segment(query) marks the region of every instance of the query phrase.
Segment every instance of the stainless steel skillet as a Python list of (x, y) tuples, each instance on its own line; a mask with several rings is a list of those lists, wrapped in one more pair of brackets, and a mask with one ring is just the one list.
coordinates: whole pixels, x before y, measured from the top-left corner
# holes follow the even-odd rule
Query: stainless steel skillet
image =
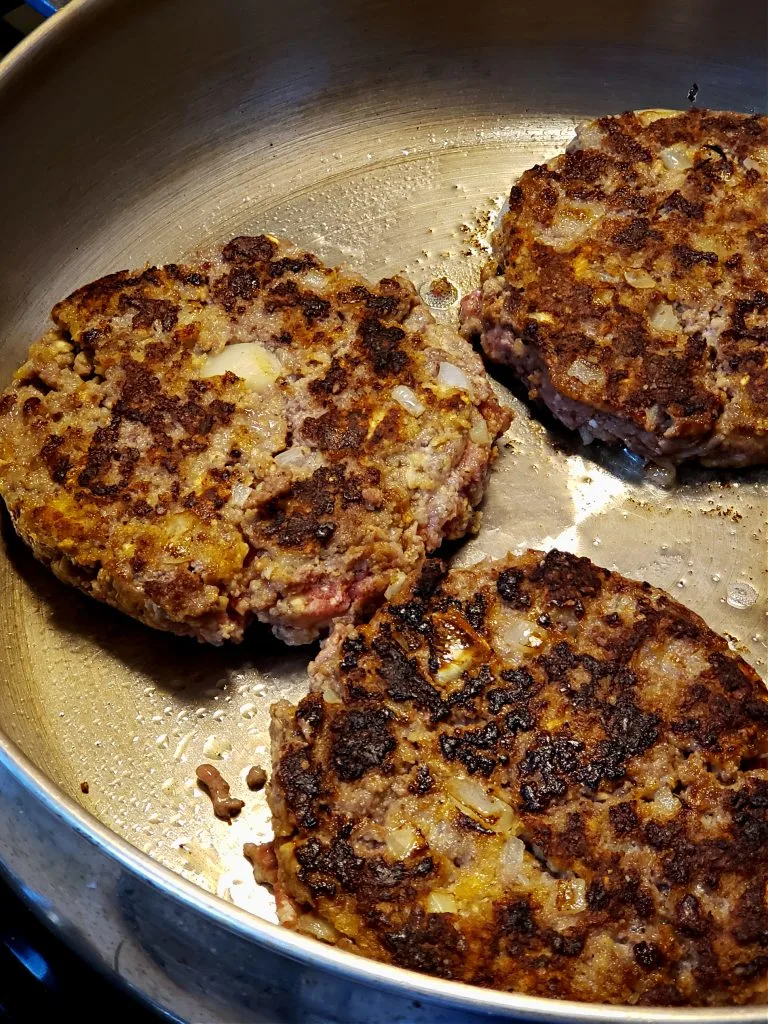
[[(544, 3), (379, 2), (271, 3), (239, 0), (75, 0), (0, 67), (0, 358), (5, 383), (54, 302), (74, 286), (111, 270), (179, 257), (201, 243), (252, 230), (270, 230), (374, 274), (405, 268), (421, 286), (444, 274), (464, 292), (484, 259), (489, 227), (515, 174), (561, 148), (582, 116), (632, 107), (684, 107), (693, 82), (708, 107), (767, 110), (766, 5), (754, 2)], [(263, 796), (248, 795), (248, 808), (230, 829), (215, 820), (192, 780), (206, 744), (241, 795), (243, 769), (266, 758), (267, 708), (274, 696), (300, 694), (311, 651), (283, 650), (257, 630), (241, 648), (210, 651), (140, 627), (58, 585), (14, 540), (4, 520), (0, 575), (0, 860), (34, 907), (86, 954), (178, 1018), (196, 1021), (459, 1021), (495, 1016), (537, 1020), (766, 1021), (765, 1008), (721, 1011), (623, 1010), (531, 999), (460, 986), (368, 963), (275, 928), (269, 899), (253, 882), (240, 848), (268, 835)], [(768, 473), (764, 469), (730, 476), (689, 470), (671, 491), (623, 456), (574, 448), (563, 435), (538, 423), (511, 394), (518, 415), (492, 481), (482, 533), (455, 557), (463, 562), (516, 545), (562, 545), (667, 589), (730, 635), (761, 673), (766, 674)]]

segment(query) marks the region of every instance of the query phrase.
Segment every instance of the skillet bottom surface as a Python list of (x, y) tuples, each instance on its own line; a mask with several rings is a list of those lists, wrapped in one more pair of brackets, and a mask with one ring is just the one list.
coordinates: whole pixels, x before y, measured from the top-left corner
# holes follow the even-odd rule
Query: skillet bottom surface
[[(4, 514), (1, 579), (6, 597), (1, 610), (4, 637), (0, 667), (7, 684), (0, 690), (0, 719), (12, 739), (52, 778), (117, 833), (170, 868), (267, 919), (276, 920), (271, 896), (255, 884), (241, 846), (268, 838), (270, 831), (264, 793), (249, 793), (243, 778), (253, 763), (269, 767), (268, 706), (279, 697), (295, 701), (306, 691), (305, 669), (316, 648), (285, 648), (256, 626), (240, 647), (213, 649), (147, 629), (57, 583), (16, 539)], [(768, 469), (733, 474), (684, 468), (674, 488), (624, 453), (601, 447), (585, 448), (550, 421), (531, 412), (498, 375), (498, 391), (517, 413), (493, 473), (480, 534), (454, 552), (454, 562), (462, 565), (518, 547), (563, 547), (634, 578), (648, 580), (701, 614), (712, 628), (733, 638), (734, 647), (765, 677), (768, 585), (765, 556)], [(441, 318), (455, 323), (458, 305), (430, 295), (430, 283), (446, 276), (461, 296), (474, 285), (488, 251), (488, 237), (513, 179), (524, 169), (564, 148), (579, 117), (450, 123), (405, 130), (395, 145), (370, 129), (315, 141), (314, 175), (305, 179), (300, 166), (275, 164), (273, 177), (252, 196), (245, 175), (228, 184), (224, 202), (211, 202), (200, 243), (264, 229), (292, 239), (330, 261), (343, 259), (370, 277), (405, 269)], [(247, 806), (230, 827), (214, 818), (209, 799), (195, 784), (195, 767), (203, 761), (215, 763)], [(166, 235), (159, 250), (144, 242), (147, 259), (178, 257)], [(95, 266), (92, 277), (120, 267)]]

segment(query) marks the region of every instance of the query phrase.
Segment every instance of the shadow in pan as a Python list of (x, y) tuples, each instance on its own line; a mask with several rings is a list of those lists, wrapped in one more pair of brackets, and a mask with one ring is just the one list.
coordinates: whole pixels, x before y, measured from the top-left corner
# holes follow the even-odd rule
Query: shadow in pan
[[(578, 432), (565, 427), (544, 404), (529, 399), (526, 388), (510, 369), (498, 365), (489, 368), (490, 375), (511, 392), (529, 411), (532, 418), (544, 427), (548, 441), (555, 451), (567, 457), (576, 455), (610, 473), (627, 483), (642, 483), (653, 465), (621, 445), (613, 445), (597, 440), (588, 445), (583, 443)], [(752, 484), (768, 484), (768, 467), (757, 466), (740, 469), (708, 468), (693, 461), (677, 467), (675, 487), (692, 489), (717, 484), (724, 487)]]
[(275, 638), (269, 629), (257, 622), (250, 627), (242, 644), (228, 644), (218, 647), (200, 643), (194, 639), (152, 629), (64, 584), (36, 559), (16, 534), (4, 504), (0, 521), (0, 532), (6, 556), (14, 570), (43, 602), (52, 629), (85, 639), (124, 664), (133, 672), (144, 676), (158, 686), (174, 692), (181, 701), (197, 702), (200, 692), (212, 687), (221, 679), (231, 677), (253, 667), (265, 673), (278, 667), (282, 676), (291, 670), (302, 671), (317, 652), (317, 645), (288, 647)]

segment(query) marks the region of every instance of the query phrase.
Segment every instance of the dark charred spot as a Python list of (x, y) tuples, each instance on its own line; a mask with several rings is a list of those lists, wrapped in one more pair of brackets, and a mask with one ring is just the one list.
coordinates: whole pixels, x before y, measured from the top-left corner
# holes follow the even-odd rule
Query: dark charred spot
[(338, 300), (344, 303), (362, 303), (371, 316), (377, 318), (391, 318), (398, 312), (399, 304), (397, 294), (380, 294), (371, 291), (362, 285), (355, 285), (346, 291), (339, 293)]
[(439, 716), (446, 711), (441, 695), (422, 675), (415, 660), (409, 658), (399, 646), (382, 632), (373, 642), (373, 648), (378, 656), (381, 665), (380, 674), (386, 685), (388, 695), (395, 701), (410, 701), (431, 711), (433, 715)]
[(470, 707), (478, 696), (485, 692), (494, 679), (490, 666), (482, 665), (474, 676), (465, 677), (465, 681), (459, 689), (450, 694), (446, 701), (446, 705), (450, 708), (462, 707), (466, 708)]
[(150, 515), (154, 511), (152, 506), (144, 499), (138, 499), (133, 504), (131, 508), (132, 513), (135, 517), (144, 518)]
[(605, 728), (613, 744), (619, 749), (623, 758), (633, 757), (643, 753), (656, 743), (659, 733), (660, 717), (656, 714), (644, 712), (634, 703), (628, 694), (623, 693), (612, 707), (605, 711)]
[(763, 947), (768, 947), (768, 906), (766, 902), (766, 888), (768, 884), (768, 872), (764, 869), (750, 879), (738, 901), (733, 919), (732, 933), (740, 945), (756, 944)]
[(119, 307), (120, 311), (136, 310), (132, 320), (132, 327), (136, 329), (143, 328), (150, 329), (156, 323), (160, 324), (163, 330), (170, 331), (175, 327), (178, 321), (179, 307), (168, 300), (147, 298), (141, 295), (128, 295), (124, 294), (120, 296)]
[(554, 549), (546, 554), (544, 558), (532, 572), (530, 578), (532, 583), (544, 582), (548, 590), (550, 602), (559, 608), (572, 608), (578, 618), (584, 617), (584, 601), (598, 596), (602, 587), (602, 571), (592, 564), (589, 559)]
[(532, 690), (535, 684), (533, 677), (527, 668), (516, 668), (514, 669), (505, 669), (500, 674), (501, 679), (510, 684), (512, 694), (514, 699)]
[(549, 938), (549, 945), (553, 952), (558, 955), (568, 957), (575, 957), (580, 956), (584, 949), (585, 939), (583, 935), (574, 932), (570, 934), (552, 933)]
[(301, 750), (290, 751), (281, 758), (275, 773), (287, 806), (294, 815), (302, 828), (313, 829), (318, 822), (314, 803), (324, 793), (322, 770), (312, 763), (307, 753)]
[(758, 314), (763, 320), (768, 309), (768, 294), (763, 291), (756, 291), (750, 300), (737, 300), (734, 304), (731, 325), (729, 332), (735, 339), (751, 338), (755, 340), (764, 341), (768, 340), (768, 324), (747, 324), (747, 316)]
[(683, 216), (692, 219), (698, 220), (702, 218), (704, 214), (704, 203), (685, 198), (679, 190), (675, 190), (659, 205), (659, 213), (679, 213)]
[(239, 236), (231, 240), (222, 250), (223, 259), (227, 262), (245, 262), (250, 263), (265, 262), (271, 259), (276, 251), (277, 247), (275, 243), (264, 235), (257, 236)]
[(611, 149), (620, 157), (630, 163), (646, 163), (652, 161), (652, 156), (649, 150), (640, 143), (627, 131), (622, 123), (626, 114), (621, 117), (603, 117), (597, 122)]
[(348, 383), (349, 375), (342, 361), (334, 356), (328, 370), (323, 378), (311, 380), (308, 386), (310, 393), (321, 400), (327, 396), (336, 395), (345, 389)]
[(341, 831), (326, 846), (317, 839), (311, 838), (304, 844), (296, 848), (295, 856), (301, 867), (299, 874), (300, 879), (319, 895), (335, 896), (336, 888), (334, 882), (339, 883), (346, 892), (355, 891), (361, 883), (365, 861), (356, 855), (352, 847)]
[(631, 251), (636, 251), (643, 247), (650, 239), (659, 237), (657, 232), (652, 229), (647, 217), (632, 217), (627, 224), (614, 233), (611, 240), (617, 245)]
[(639, 826), (639, 820), (635, 808), (634, 802), (625, 802), (610, 807), (609, 812), (609, 817), (612, 829), (617, 836), (621, 836), (629, 834), (636, 830)]
[(303, 293), (301, 300), (301, 307), (302, 313), (307, 323), (311, 325), (318, 321), (327, 319), (331, 311), (331, 306), (329, 301), (310, 293)]
[(469, 773), (489, 777), (498, 762), (495, 757), (483, 752), (494, 750), (501, 736), (498, 725), (493, 721), (477, 729), (457, 729), (453, 733), (443, 732), (439, 738), (440, 747), (444, 757), (449, 761), (457, 759), (463, 763)]
[(590, 910), (597, 911), (604, 910), (608, 905), (610, 901), (610, 896), (605, 886), (599, 879), (595, 879), (588, 885), (586, 896), (587, 904)]
[(521, 784), (520, 793), (525, 809), (536, 814), (548, 808), (551, 803), (564, 797), (568, 790), (568, 779), (577, 776), (581, 763), (580, 755), (584, 748), (583, 743), (566, 735), (551, 736), (548, 732), (537, 735), (520, 763), (519, 770), (521, 778), (530, 780)]
[(524, 609), (529, 607), (531, 603), (530, 595), (521, 590), (521, 585), (525, 575), (521, 569), (509, 568), (501, 572), (497, 579), (497, 591), (504, 600), (513, 607), (519, 609)]
[(304, 253), (297, 257), (286, 257), (270, 262), (267, 269), (269, 276), (274, 279), (282, 277), (287, 273), (301, 274), (307, 271), (318, 267), (319, 263), (316, 257), (309, 253)]
[(465, 609), (465, 613), (467, 620), (473, 628), (480, 629), (483, 625), (487, 609), (487, 601), (483, 594), (478, 591), (467, 604)]
[(431, 791), (434, 784), (434, 780), (428, 766), (424, 765), (420, 765), (416, 770), (413, 781), (409, 784), (409, 791), (415, 795), (424, 795)]
[(447, 573), (447, 564), (438, 559), (428, 559), (423, 564), (418, 581), (413, 590), (414, 596), (418, 599), (426, 601), (437, 592), (442, 581)]
[(657, 945), (643, 941), (633, 945), (633, 956), (635, 961), (643, 970), (650, 971), (655, 970), (662, 966), (665, 958), (661, 950)]
[(40, 451), (40, 457), (46, 467), (53, 482), (59, 484), (63, 483), (71, 465), (70, 458), (60, 450), (64, 444), (64, 436), (51, 434), (46, 439)]
[[(10, 393), (0, 396), (0, 416), (7, 415), (15, 405), (16, 401), (16, 396)], [(40, 398), (32, 397), (25, 400), (23, 404), (23, 411), (25, 415), (29, 415), (35, 412), (41, 403)]]
[(678, 901), (675, 912), (677, 925), (683, 933), (696, 937), (704, 933), (707, 924), (703, 918), (698, 898), (692, 894), (687, 894)]
[(260, 282), (257, 272), (248, 266), (237, 266), (229, 274), (222, 277), (216, 282), (213, 291), (214, 296), (228, 312), (232, 312), (240, 301), (249, 302), (259, 290)]
[(169, 276), (182, 283), (190, 285), (194, 287), (200, 287), (208, 284), (208, 277), (189, 267), (172, 263), (165, 266), (164, 269)]
[(404, 330), (397, 326), (386, 326), (375, 317), (366, 317), (360, 324), (358, 331), (362, 347), (371, 363), (374, 372), (379, 376), (388, 376), (401, 374), (408, 364), (408, 356), (400, 346), (406, 336)]
[(282, 546), (307, 549), (314, 545), (327, 542), (336, 530), (333, 518), (337, 501), (342, 500), (349, 482), (342, 467), (319, 467), (309, 479), (295, 482), (287, 492), (268, 502), (261, 508), (259, 518), (254, 524), (256, 534), (263, 530), (268, 537), (276, 537)]
[(333, 738), (331, 746), (331, 755), (336, 773), (340, 780), (347, 782), (354, 781), (362, 777), (368, 769), (380, 766), (388, 755), (395, 749), (396, 743), (389, 730), (390, 713), (384, 710), (355, 710), (342, 713), (335, 719), (331, 727)]
[(367, 428), (367, 416), (356, 410), (349, 411), (333, 409), (319, 417), (305, 419), (302, 426), (302, 434), (307, 441), (320, 451), (338, 451), (359, 449), (366, 438)]
[(685, 269), (689, 269), (697, 264), (702, 263), (713, 266), (718, 263), (718, 257), (716, 253), (709, 251), (700, 251), (685, 245), (679, 244), (674, 246), (672, 251), (673, 257), (677, 263)]
[(427, 914), (420, 908), (411, 910), (405, 924), (397, 930), (382, 934), (381, 941), (392, 956), (394, 964), (446, 978), (450, 978), (460, 974), (466, 945), (463, 935), (451, 922), (447, 914)]
[(366, 648), (365, 642), (363, 638), (360, 634), (354, 634), (345, 638), (342, 644), (342, 659), (340, 665), (342, 671), (349, 671), (357, 667), (359, 658)]
[(506, 935), (519, 936), (526, 938), (532, 937), (537, 931), (537, 927), (530, 898), (526, 898), (517, 900), (498, 909), (497, 914), (498, 926), (501, 932)]
[(325, 706), (321, 694), (310, 693), (299, 702), (296, 713), (296, 719), (300, 722), (302, 722), (315, 734), (321, 727), (324, 721), (325, 715)]

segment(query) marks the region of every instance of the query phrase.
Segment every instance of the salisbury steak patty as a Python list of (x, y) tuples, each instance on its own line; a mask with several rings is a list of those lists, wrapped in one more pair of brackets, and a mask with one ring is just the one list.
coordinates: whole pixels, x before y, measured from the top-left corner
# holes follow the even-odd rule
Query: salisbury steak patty
[(315, 256), (267, 236), (237, 238), (194, 263), (118, 273), (82, 288), (53, 309), (54, 328), (36, 344), (0, 401), (0, 488), (18, 532), (59, 577), (151, 625), (216, 643), (240, 639), (249, 619), (256, 615), (289, 642), (308, 641), (337, 616), (359, 613), (447, 537), (460, 537), (469, 527), (483, 490), (496, 439), (510, 421), (492, 393), (479, 358), (454, 331), (436, 324), (408, 281), (399, 277), (372, 284), (346, 270), (325, 268)]
[(296, 708), (284, 702), (274, 706), (274, 768), (269, 795), (274, 818), (278, 905), (285, 922), (371, 957), (458, 980), (545, 996), (640, 1004), (718, 1004), (768, 1001), (768, 737), (768, 696), (757, 676), (701, 619), (646, 583), (633, 582), (565, 552), (530, 552), (446, 575), (435, 561), (365, 627), (338, 626), (312, 667), (313, 691)]
[(486, 271), (481, 292), (473, 293), (463, 303), (463, 333), (480, 338), (489, 359), (510, 365), (528, 386), (529, 394), (545, 403), (568, 427), (579, 429), (586, 440), (621, 441), (648, 458), (677, 461), (698, 456), (705, 465), (742, 466), (768, 459), (768, 118), (691, 109), (685, 113), (646, 111), (602, 118), (583, 127), (566, 153), (525, 173), (510, 192), (509, 209), (494, 239), (495, 259)]

